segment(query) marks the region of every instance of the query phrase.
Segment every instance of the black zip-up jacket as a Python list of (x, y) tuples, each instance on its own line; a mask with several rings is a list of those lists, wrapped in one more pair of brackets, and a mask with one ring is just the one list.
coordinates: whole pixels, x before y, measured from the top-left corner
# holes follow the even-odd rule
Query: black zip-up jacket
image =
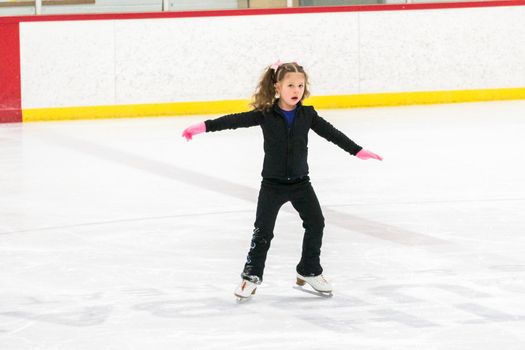
[(308, 175), (308, 165), (307, 161), (308, 147), (308, 133), (310, 128), (319, 135), (353, 155), (359, 152), (362, 148), (324, 119), (320, 117), (312, 106), (303, 106), (299, 103), (297, 107), (295, 118), (293, 123), (289, 129), (286, 120), (276, 103), (270, 111), (261, 111), (255, 110), (248, 112), (227, 115), (211, 120), (205, 120), (206, 132), (210, 132), (245, 127), (250, 127), (258, 125), (262, 128), (264, 140), (264, 150), (265, 154), (262, 174), (263, 178), (283, 180), (291, 180), (300, 178)]

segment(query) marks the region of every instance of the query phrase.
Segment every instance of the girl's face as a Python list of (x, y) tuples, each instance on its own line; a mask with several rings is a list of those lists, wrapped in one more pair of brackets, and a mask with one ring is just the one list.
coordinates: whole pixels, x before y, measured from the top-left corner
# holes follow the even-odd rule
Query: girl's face
[(283, 79), (275, 84), (275, 88), (280, 97), (278, 104), (281, 109), (286, 110), (293, 110), (296, 106), (301, 100), (303, 96), (305, 89), (305, 77), (303, 73), (294, 72), (286, 73)]

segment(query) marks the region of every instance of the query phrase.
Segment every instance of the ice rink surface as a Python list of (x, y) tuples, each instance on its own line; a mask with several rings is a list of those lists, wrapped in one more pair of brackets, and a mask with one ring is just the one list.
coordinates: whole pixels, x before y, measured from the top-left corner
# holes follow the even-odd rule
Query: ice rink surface
[(187, 125), (216, 116), (35, 123), (0, 125), (0, 350), (69, 349), (254, 349), (523, 350), (525, 341), (525, 101), (319, 111), (321, 115), (362, 146), (383, 156), (384, 162), (358, 160), (311, 132), (309, 150), (310, 176), (326, 217), (322, 261), (326, 276), (334, 283), (334, 297), (322, 298), (293, 289), (303, 233), (299, 217), (289, 203), (283, 207), (278, 217), (263, 283), (252, 300), (238, 304), (233, 296), (251, 239), (263, 155), (261, 131), (258, 127), (198, 135), (189, 143), (179, 135)]

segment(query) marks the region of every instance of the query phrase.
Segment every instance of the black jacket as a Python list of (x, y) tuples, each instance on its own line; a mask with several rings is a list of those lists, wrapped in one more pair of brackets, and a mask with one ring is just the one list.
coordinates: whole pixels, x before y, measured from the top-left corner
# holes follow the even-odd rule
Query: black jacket
[(211, 132), (259, 125), (262, 129), (264, 138), (264, 150), (265, 154), (262, 174), (263, 178), (286, 180), (296, 179), (308, 175), (307, 155), (308, 151), (308, 133), (310, 128), (319, 135), (353, 155), (363, 149), (324, 119), (320, 117), (312, 106), (304, 106), (298, 104), (293, 125), (289, 129), (284, 116), (277, 105), (273, 106), (272, 110), (266, 112), (260, 111), (253, 111), (228, 115), (211, 120), (205, 120), (206, 131)]

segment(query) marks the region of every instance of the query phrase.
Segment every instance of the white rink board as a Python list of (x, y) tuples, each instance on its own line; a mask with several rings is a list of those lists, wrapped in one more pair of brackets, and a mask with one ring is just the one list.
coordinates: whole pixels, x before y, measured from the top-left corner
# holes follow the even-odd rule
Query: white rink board
[(518, 43), (525, 42), (525, 27), (522, 20), (525, 15), (525, 7), (505, 8), (495, 7), (429, 11), (369, 12), (360, 14), (360, 93), (460, 90), (507, 87), (525, 87), (525, 65), (521, 64), (525, 56), (525, 46)]
[(22, 103), (23, 108), (34, 107), (57, 107), (93, 105), (110, 105), (115, 104), (115, 54), (114, 21), (73, 21), (64, 22), (20, 23), (21, 44), (20, 48)]
[(55, 107), (248, 99), (254, 90), (263, 68), (278, 59), (299, 62), (305, 66), (311, 77), (313, 96), (348, 94), (521, 87), (525, 86), (525, 47), (524, 6), (503, 8), (494, 7), (461, 9), (300, 14), (135, 20), (36, 22), (21, 22), (21, 52), (22, 108)]

